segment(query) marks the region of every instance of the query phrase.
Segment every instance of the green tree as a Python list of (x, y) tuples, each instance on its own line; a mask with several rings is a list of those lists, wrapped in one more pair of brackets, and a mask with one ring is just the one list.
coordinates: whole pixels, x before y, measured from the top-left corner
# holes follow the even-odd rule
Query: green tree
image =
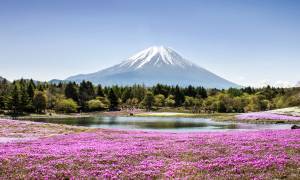
[(132, 98), (131, 89), (132, 88), (127, 88), (123, 91), (121, 99), (124, 104), (128, 99)]
[(146, 91), (146, 94), (143, 100), (143, 105), (145, 106), (146, 110), (150, 111), (154, 103), (154, 96), (152, 92), (148, 91), (147, 93)]
[(200, 113), (203, 107), (203, 99), (201, 98), (195, 98), (194, 101), (193, 112), (196, 113)]
[(0, 109), (7, 109), (9, 105), (10, 101), (9, 103), (10, 98), (11, 90), (9, 82), (5, 79), (1, 79), (3, 80), (0, 80)]
[(196, 89), (192, 86), (190, 84), (187, 89), (185, 91), (185, 96), (194, 97), (196, 97), (197, 93)]
[(165, 96), (162, 94), (157, 94), (159, 95), (155, 95), (154, 98), (154, 105), (158, 107), (163, 107), (165, 104)]
[(178, 84), (175, 88), (174, 96), (175, 100), (175, 106), (177, 106), (177, 107), (182, 105), (184, 103), (185, 99), (184, 95), (182, 91), (179, 87)]
[(105, 105), (98, 99), (96, 99), (88, 101), (88, 107), (90, 111), (99, 111), (105, 109)]
[(34, 96), (36, 87), (32, 79), (31, 79), (27, 88), (27, 93), (29, 97), (29, 99), (32, 103)]
[(28, 111), (30, 110), (32, 105), (30, 100), (29, 97), (29, 96), (25, 87), (24, 86), (23, 84), (20, 89), (20, 105), (21, 111)]
[(183, 104), (186, 108), (191, 107), (193, 107), (195, 104), (195, 99), (194, 98), (189, 96), (185, 96), (185, 100)]
[(77, 112), (78, 106), (76, 102), (72, 99), (61, 99), (56, 103), (55, 110), (58, 112), (69, 113), (73, 113)]
[(173, 95), (169, 95), (165, 100), (165, 105), (169, 107), (171, 107), (175, 106), (175, 102), (174, 97)]
[(83, 81), (80, 83), (79, 90), (79, 105), (80, 105), (82, 110), (87, 110), (88, 108), (86, 103), (88, 103), (86, 102), (95, 98), (95, 93), (94, 88), (91, 82), (87, 81)]
[(21, 106), (20, 93), (19, 86), (16, 84), (15, 84), (12, 91), (11, 96), (10, 102), (9, 105), (10, 103), (10, 108), (12, 111), (13, 115), (17, 115), (17, 114), (21, 113)]
[(33, 101), (33, 104), (35, 108), (37, 113), (43, 113), (41, 112), (45, 111), (47, 104), (47, 98), (44, 92), (41, 91), (37, 91), (35, 94)]
[(118, 108), (119, 102), (118, 98), (115, 93), (113, 89), (110, 89), (108, 96), (109, 102), (110, 100), (109, 110), (112, 111), (117, 110)]
[(102, 97), (104, 97), (105, 96), (103, 90), (102, 86), (99, 84), (97, 87), (97, 96)]
[(70, 98), (77, 102), (78, 102), (78, 95), (79, 97), (78, 93), (78, 90), (77, 90), (75, 82), (70, 82), (66, 85), (65, 92), (65, 96), (68, 100)]

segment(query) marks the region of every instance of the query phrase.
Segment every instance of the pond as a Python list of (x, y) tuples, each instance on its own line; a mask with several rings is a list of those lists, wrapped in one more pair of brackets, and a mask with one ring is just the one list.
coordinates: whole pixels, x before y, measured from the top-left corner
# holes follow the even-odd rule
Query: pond
[(225, 122), (220, 122), (214, 121), (210, 119), (198, 118), (167, 117), (116, 117), (94, 116), (96, 117), (68, 118), (61, 119), (50, 118), (46, 118), (32, 119), (32, 121), (42, 122), (71, 125), (88, 127), (95, 128), (117, 129), (128, 130), (162, 131), (177, 132), (188, 132), (201, 131), (205, 132), (210, 131), (220, 131), (243, 130), (248, 130), (271, 129), (290, 129), (291, 124), (253, 124), (247, 123)]

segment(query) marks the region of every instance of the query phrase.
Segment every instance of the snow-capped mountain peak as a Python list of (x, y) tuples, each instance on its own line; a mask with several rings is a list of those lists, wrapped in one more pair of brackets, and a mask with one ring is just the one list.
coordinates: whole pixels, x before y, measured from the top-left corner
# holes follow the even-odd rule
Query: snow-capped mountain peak
[(72, 76), (66, 79), (68, 81), (73, 81), (80, 82), (83, 80), (88, 80), (96, 84), (109, 85), (124, 85), (143, 84), (147, 86), (152, 86), (158, 83), (162, 84), (188, 86), (187, 85), (201, 86), (209, 88), (220, 88), (239, 87), (239, 86), (193, 63), (185, 59), (171, 48), (160, 46), (153, 46), (135, 54), (119, 64), (113, 66), (94, 73)]
[(152, 46), (152, 47), (145, 49), (138, 53), (132, 56), (122, 63), (121, 62), (121, 66), (127, 66), (127, 68), (130, 68), (139, 69), (147, 65), (150, 66), (148, 65), (155, 67), (161, 67), (165, 65), (178, 66), (182, 68), (189, 67), (187, 66), (192, 66), (194, 65), (190, 62), (186, 60), (176, 52), (170, 48), (162, 46)]

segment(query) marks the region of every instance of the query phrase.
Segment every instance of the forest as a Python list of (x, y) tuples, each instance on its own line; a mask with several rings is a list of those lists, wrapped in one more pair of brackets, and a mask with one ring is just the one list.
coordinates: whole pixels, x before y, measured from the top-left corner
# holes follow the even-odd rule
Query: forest
[(72, 82), (62, 82), (55, 84), (30, 80), (22, 79), (11, 82), (5, 79), (0, 79), (0, 114), (17, 115), (21, 115), (33, 113), (44, 113), (48, 112), (65, 113), (91, 112), (100, 111), (112, 111), (126, 109), (144, 109), (148, 111), (163, 110), (163, 109), (189, 111), (195, 113), (211, 113), (215, 112), (228, 113), (237, 113), (263, 111), (294, 106), (300, 106), (300, 88), (277, 88), (268, 86), (261, 88), (244, 87), (239, 89), (235, 88), (225, 89), (206, 89), (202, 87), (197, 87), (191, 86), (185, 87), (173, 86), (158, 84), (152, 87), (147, 87), (143, 85), (121, 86), (102, 87), (101, 85), (94, 85), (88, 81), (83, 81), (79, 84)]

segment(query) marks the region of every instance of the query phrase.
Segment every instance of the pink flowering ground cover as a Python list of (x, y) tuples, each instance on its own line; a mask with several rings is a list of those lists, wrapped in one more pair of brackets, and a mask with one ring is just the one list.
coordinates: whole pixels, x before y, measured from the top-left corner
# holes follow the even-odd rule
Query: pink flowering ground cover
[(41, 137), (46, 137), (63, 134), (67, 134), (71, 133), (87, 131), (88, 129), (86, 128), (70, 126), (54, 124), (42, 123), (26, 121), (21, 121), (4, 119), (0, 119), (0, 143), (3, 143), (13, 141), (21, 141), (28, 140), (37, 139)]
[(235, 117), (239, 120), (275, 120), (292, 121), (300, 121), (300, 117), (298, 116), (292, 116), (288, 115), (278, 114), (267, 112), (256, 112), (252, 113), (246, 113), (238, 115)]
[(166, 133), (152, 132), (100, 130), (95, 131), (49, 137), (25, 142), (13, 142), (0, 144), (0, 179), (89, 179), (93, 178), (98, 179), (194, 179), (272, 179), (276, 178), (297, 179), (300, 174), (300, 130), (276, 130), (214, 133)]

